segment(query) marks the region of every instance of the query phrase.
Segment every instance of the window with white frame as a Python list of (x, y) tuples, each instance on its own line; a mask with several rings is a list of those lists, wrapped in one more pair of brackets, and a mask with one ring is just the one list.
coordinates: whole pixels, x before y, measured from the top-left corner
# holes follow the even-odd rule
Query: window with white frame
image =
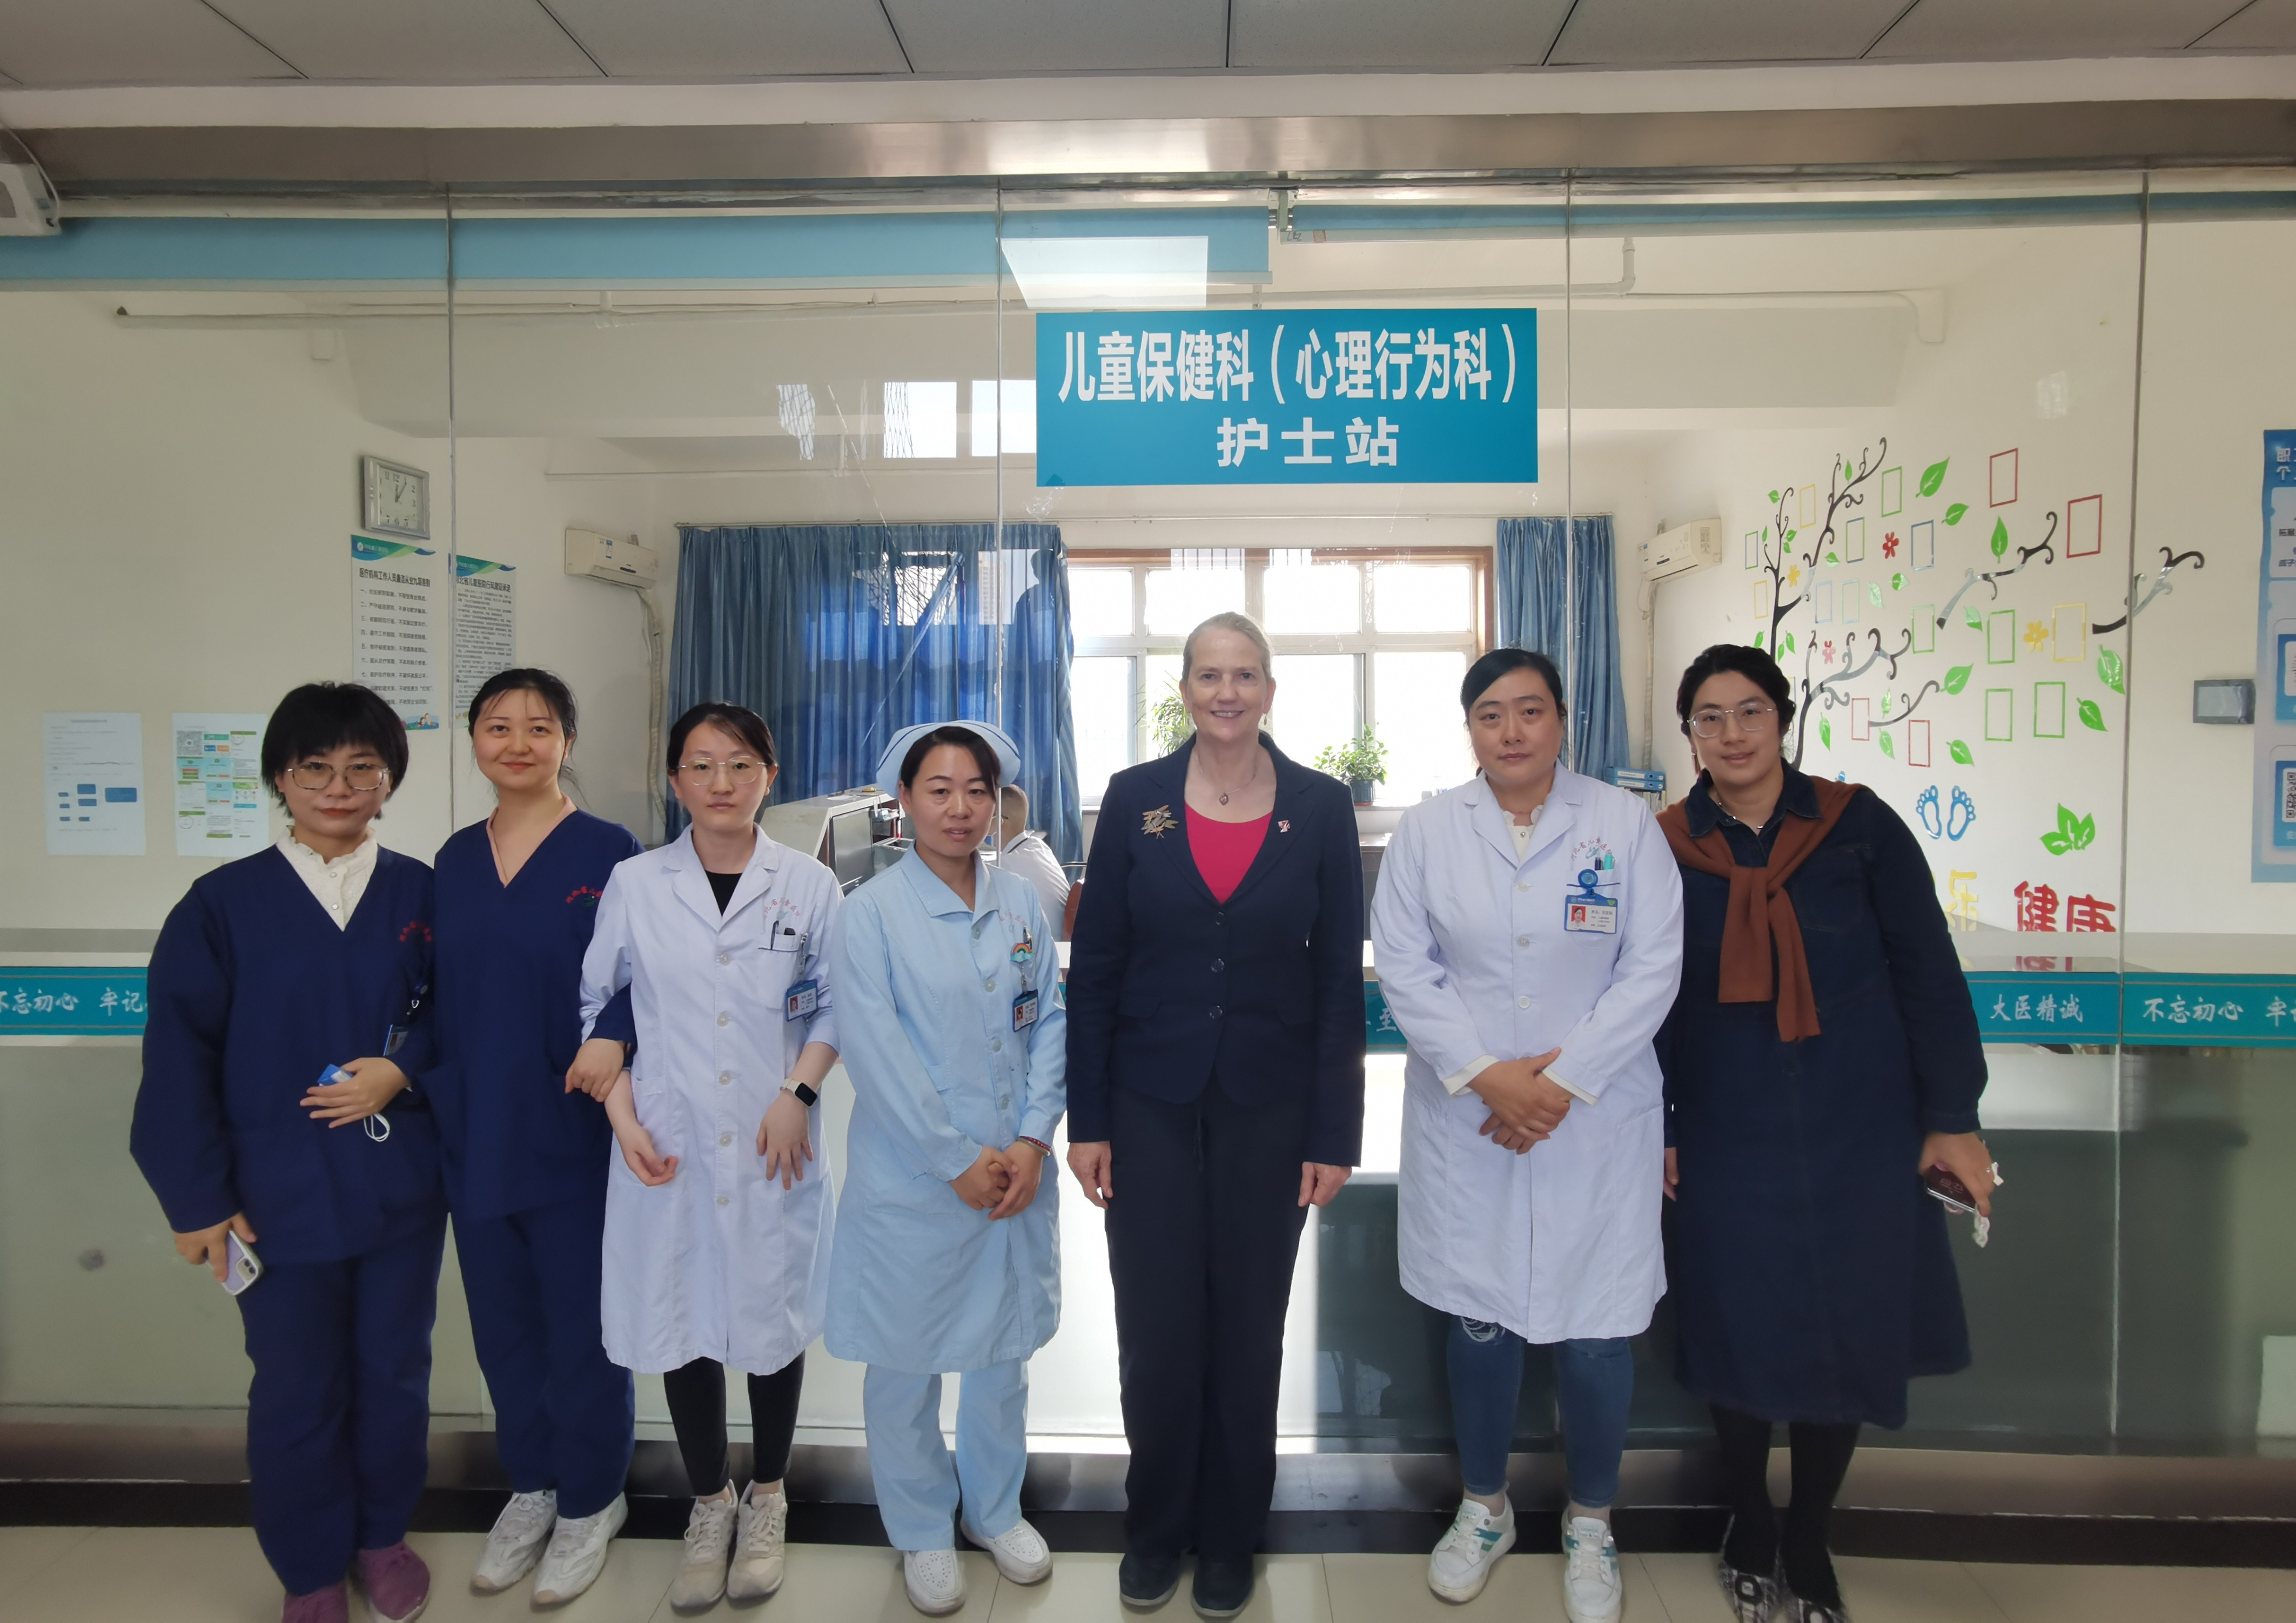
[(1253, 549), (1174, 549), (1168, 554), (1070, 553), (1068, 566), (1074, 660), (1070, 684), (1082, 803), (1095, 807), (1112, 773), (1164, 752), (1155, 726), (1158, 703), (1177, 694), (1184, 637), (1208, 616), (1228, 610), (1250, 613), (1267, 633), (1275, 655), (1275, 699), (1267, 729), (1286, 755), (1303, 765), (1368, 729), (1387, 750), (1386, 780), (1376, 787), (1377, 804), (1406, 805), (1463, 782), (1473, 772), (1456, 698), (1467, 666), (1483, 649), (1488, 559), (1472, 553)]

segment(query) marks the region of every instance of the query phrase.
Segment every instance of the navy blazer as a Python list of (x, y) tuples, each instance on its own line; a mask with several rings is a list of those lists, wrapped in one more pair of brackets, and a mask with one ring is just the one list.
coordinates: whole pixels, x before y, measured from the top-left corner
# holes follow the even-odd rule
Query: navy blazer
[(1170, 756), (1115, 774), (1103, 798), (1074, 930), (1067, 985), (1069, 1132), (1072, 1143), (1108, 1139), (1111, 1090), (1119, 1085), (1172, 1103), (1194, 1100), (1214, 1078), (1237, 1102), (1251, 1105), (1304, 1099), (1309, 1103), (1307, 1160), (1350, 1167), (1359, 1159), (1364, 1098), (1363, 893), (1360, 848), (1349, 791), (1336, 780), (1293, 763), (1263, 737), (1276, 768), (1276, 797), (1267, 835), (1252, 864), (1226, 904), (1217, 903), (1197, 868), (1187, 836), (1184, 789), (1193, 739)]

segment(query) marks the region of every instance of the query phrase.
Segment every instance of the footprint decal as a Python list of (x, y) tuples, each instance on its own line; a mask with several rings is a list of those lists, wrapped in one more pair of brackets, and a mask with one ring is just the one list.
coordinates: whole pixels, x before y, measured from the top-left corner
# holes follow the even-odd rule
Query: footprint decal
[(1943, 836), (1943, 827), (1939, 809), (1939, 796), (1936, 787), (1932, 785), (1924, 789), (1916, 800), (1915, 809), (1925, 832), (1934, 840)]
[(1957, 841), (1963, 838), (1974, 820), (1975, 811), (1973, 801), (1963, 788), (1956, 785), (1953, 791), (1947, 823), (1947, 832), (1949, 839)]

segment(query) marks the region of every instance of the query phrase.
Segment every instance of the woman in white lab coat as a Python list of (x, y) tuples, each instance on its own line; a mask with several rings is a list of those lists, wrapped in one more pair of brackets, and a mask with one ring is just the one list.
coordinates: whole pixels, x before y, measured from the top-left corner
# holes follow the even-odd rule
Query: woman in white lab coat
[(1571, 1500), (1564, 1519), (1565, 1610), (1574, 1623), (1609, 1623), (1622, 1598), (1610, 1522), (1633, 1386), (1628, 1338), (1645, 1329), (1664, 1287), (1660, 1228), (1663, 1172), (1662, 1088), (1652, 1042), (1675, 998), (1681, 963), (1679, 873), (1649, 810), (1636, 797), (1560, 766), (1565, 714), (1560, 674), (1544, 654), (1502, 647), (1477, 660), (1463, 683), (1462, 701), (1480, 770), (1474, 781), (1407, 810), (1383, 857), (1372, 917), (1377, 972), (1389, 1010), (1409, 1042), (1399, 1184), (1398, 1249), (1403, 1285), (1413, 1296), (1452, 1316), (1447, 1357), (1465, 1499), (1431, 1560), (1430, 1587), (1449, 1601), (1472, 1600), (1516, 1537), (1505, 1473), (1526, 1343), (1553, 1344)]
[[(998, 784), (1018, 772), (1018, 753), (1000, 729), (979, 722), (910, 726), (894, 738), (880, 768), (880, 791), (898, 794), (915, 837), (914, 851), (853, 894), (834, 952), (847, 1066), (856, 1091), (825, 1344), (833, 1356), (865, 1364), (864, 1409), (871, 1467), (887, 1535), (903, 1556), (909, 1600), (929, 1616), (960, 1610), (965, 1588), (954, 1543), (957, 1520), (1012, 1582), (1035, 1583), (1051, 1573), (1049, 1547), (1020, 1512), (1026, 1456), (1027, 1360), (1059, 1327), (1057, 1182), (1040, 1176), (1064, 1103), (1066, 1020), (1058, 996), (1057, 926), (1026, 879), (981, 861), (978, 849), (998, 819)], [(942, 1373), (962, 1373), (954, 1462), (940, 1436)]]
[[(638, 1040), (629, 1071), (619, 1071), (621, 1045), (593, 1037), (577, 1060), (578, 1082), (597, 1068), (614, 1078), (604, 1093), (622, 1153), (609, 1161), (602, 1295), (603, 1340), (610, 1357), (635, 1372), (660, 1373), (695, 1500), (670, 1601), (683, 1610), (771, 1594), (781, 1584), (787, 1502), (782, 1486), (803, 1376), (803, 1352), (824, 1324), (832, 1213), (829, 1171), (818, 1160), (818, 1088), (838, 1056), (827, 964), (840, 895), (834, 875), (810, 857), (777, 845), (754, 824), (776, 770), (770, 731), (752, 710), (712, 701), (690, 709), (671, 728), (668, 760), (674, 790), (692, 823), (675, 842), (623, 861), (607, 882), (583, 967), (583, 1029), (627, 985)], [(725, 1368), (748, 1373), (755, 1459), (752, 1481), (737, 1499), (726, 1467)]]

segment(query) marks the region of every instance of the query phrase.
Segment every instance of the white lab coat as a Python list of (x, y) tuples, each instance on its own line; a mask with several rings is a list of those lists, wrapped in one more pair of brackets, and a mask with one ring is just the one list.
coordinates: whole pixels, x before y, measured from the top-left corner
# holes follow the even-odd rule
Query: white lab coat
[[(1398, 1250), (1403, 1286), (1416, 1299), (1446, 1312), (1504, 1325), (1532, 1343), (1632, 1335), (1644, 1330), (1665, 1286), (1660, 1234), (1663, 1160), (1662, 1088), (1652, 1040), (1675, 999), (1681, 967), (1681, 885), (1677, 866), (1648, 807), (1629, 793), (1559, 767), (1524, 857), (1518, 861), (1505, 814), (1480, 778), (1407, 809), (1383, 857), (1372, 915), (1375, 964), (1388, 1009), (1409, 1043), (1399, 1179)], [(1520, 1156), (1478, 1133), (1488, 1108), (1471, 1089), (1451, 1095), (1442, 1083), (1485, 1055), (1508, 1061), (1561, 1046), (1549, 1074), (1579, 1094), (1554, 1135)], [(1615, 933), (1565, 931), (1565, 897), (1587, 894), (1582, 872), (1616, 908)]]
[[(824, 1324), (834, 1202), (816, 1105), (811, 1129), (816, 1155), (792, 1190), (767, 1175), (755, 1139), (764, 1114), (808, 1042), (837, 1043), (827, 976), (840, 890), (824, 865), (758, 834), (751, 858), (722, 917), (689, 831), (671, 844), (623, 861), (608, 880), (582, 971), (584, 1033), (620, 987), (631, 985), (637, 1046), (631, 1070), (636, 1112), (660, 1154), (681, 1159), (675, 1178), (658, 1188), (641, 1184), (615, 1147), (609, 1166), (602, 1296), (603, 1345), (613, 1362), (640, 1373), (664, 1373), (706, 1356), (745, 1373), (775, 1373), (816, 1338)], [(785, 1019), (787, 992), (808, 979), (817, 983), (816, 1011), (808, 1018)]]
[(1026, 832), (996, 854), (996, 865), (1004, 871), (1024, 880), (1036, 890), (1050, 927), (1057, 934), (1062, 923), (1070, 882), (1041, 832)]

